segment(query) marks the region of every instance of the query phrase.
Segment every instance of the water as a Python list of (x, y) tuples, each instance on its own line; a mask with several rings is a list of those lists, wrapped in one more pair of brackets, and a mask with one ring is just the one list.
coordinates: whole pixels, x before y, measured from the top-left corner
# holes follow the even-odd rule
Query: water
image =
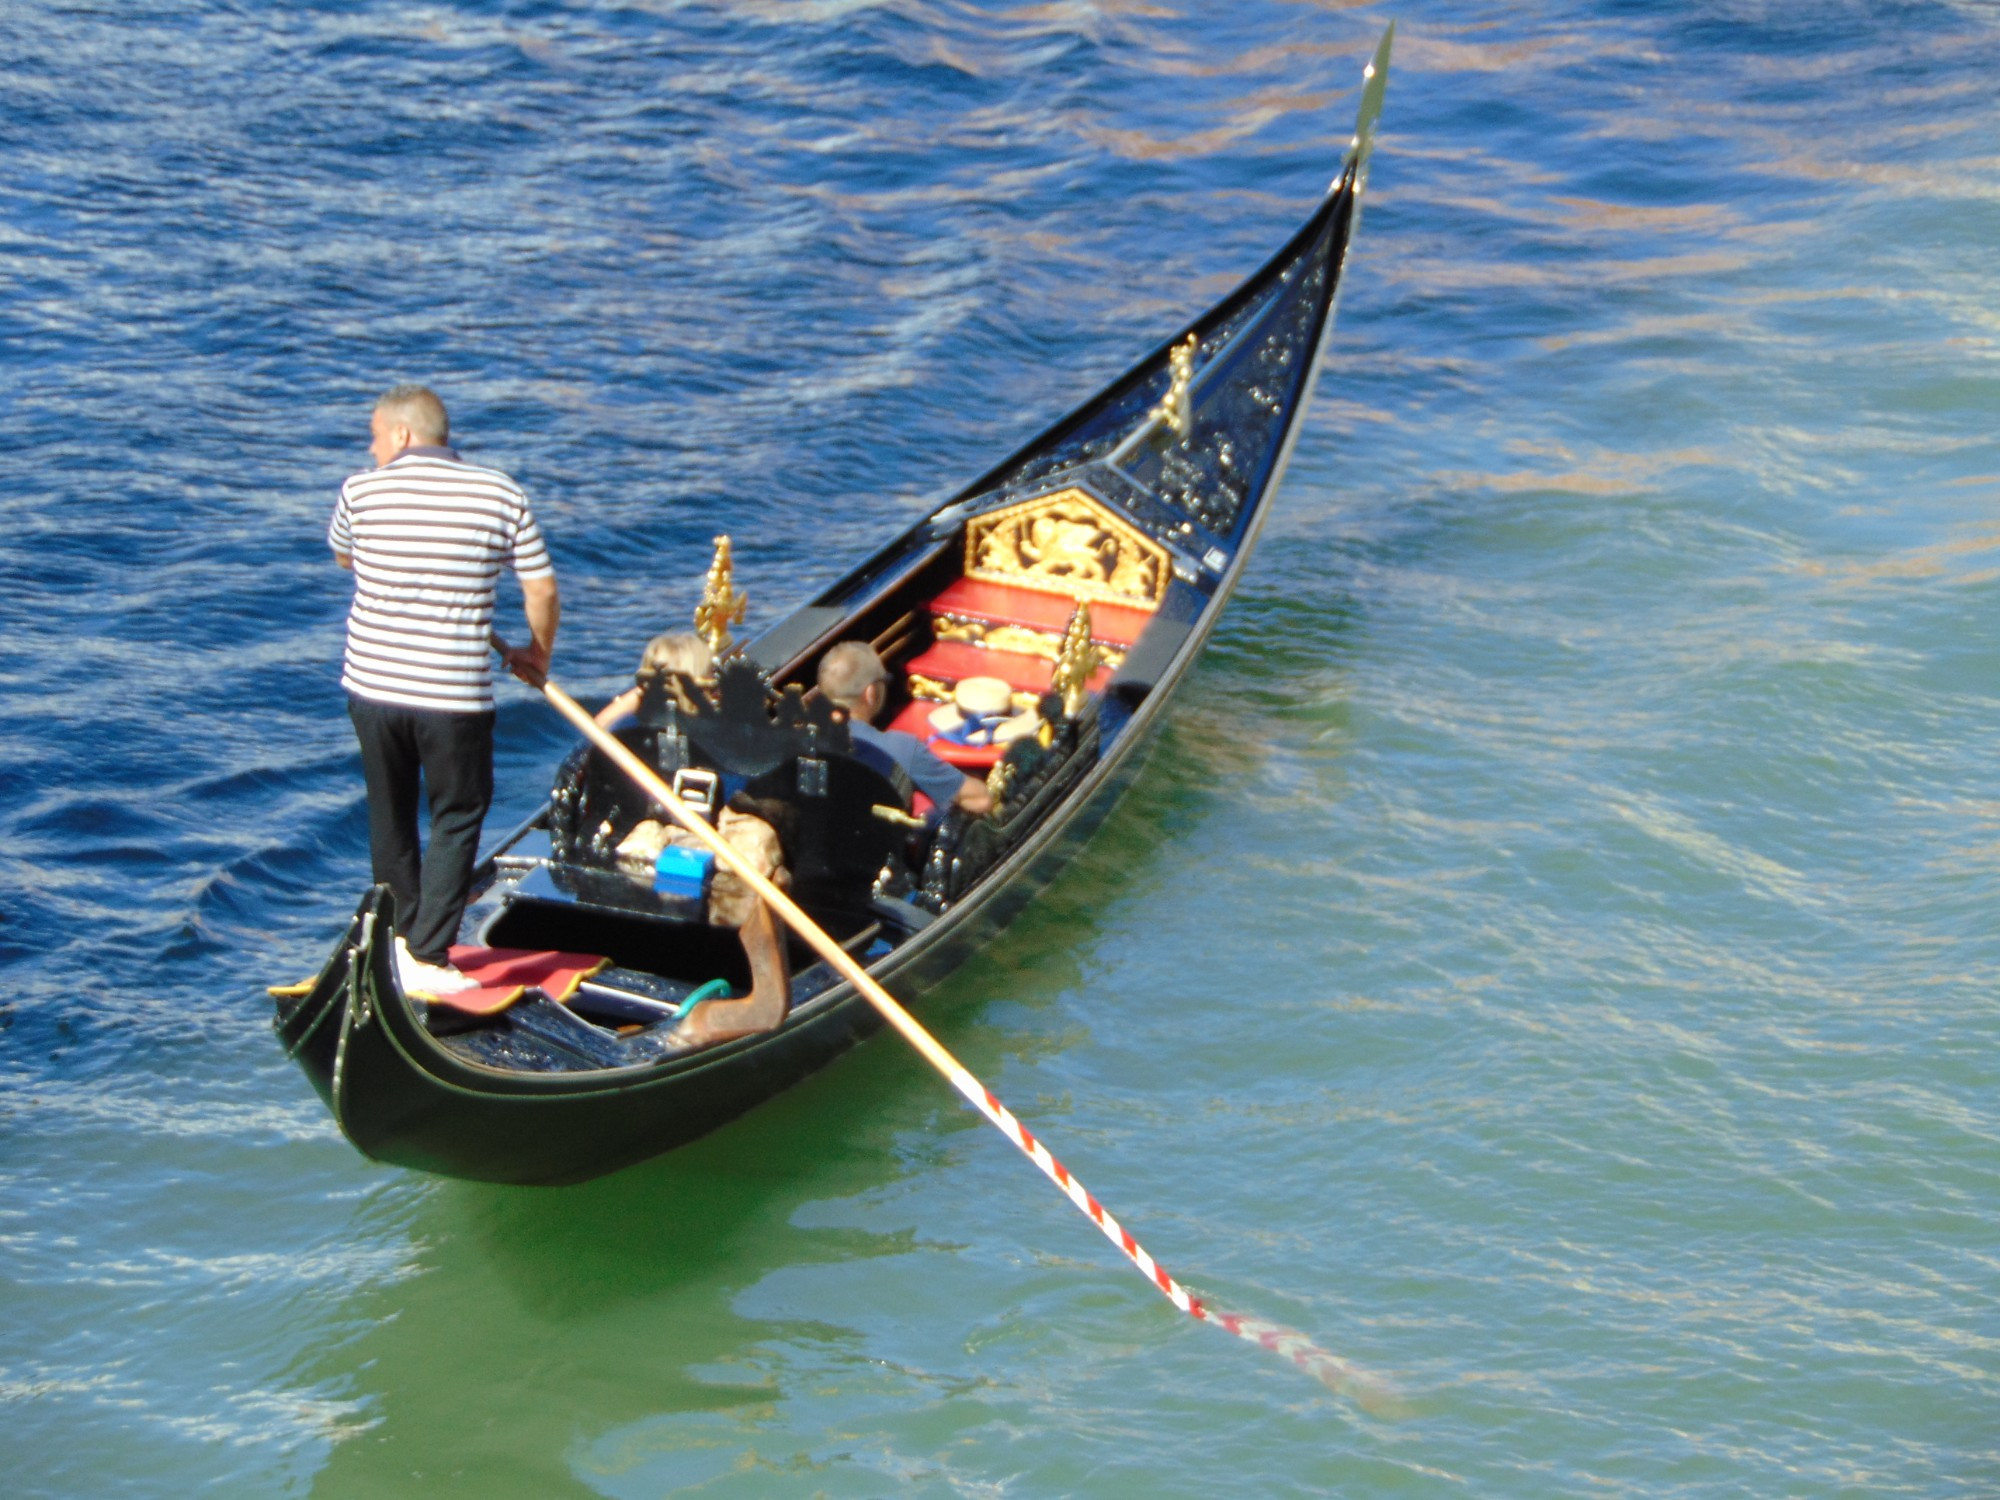
[[(1245, 585), (1129, 803), (1006, 940), (925, 1002), (926, 1018), (1178, 1275), (1224, 1304), (1293, 1324), (1405, 1392), (1409, 1415), (1378, 1416), (1175, 1314), (1003, 1143), (887, 1037), (706, 1143), (590, 1186), (530, 1192), (420, 1178), (359, 1160), (270, 1040), (261, 986), (311, 969), (366, 875), (358, 767), (335, 684), (346, 585), (322, 542), (334, 485), (364, 460), (368, 401), (396, 378), (437, 383), (471, 454), (509, 466), (536, 495), (566, 590), (559, 672), (575, 691), (609, 693), (650, 631), (691, 609), (710, 537), (726, 530), (766, 620), (1149, 347), (1279, 244), (1333, 173), (1365, 55), (1392, 12), (1370, 6), (891, 3), (248, 5), (12, 6), (0, 35), (0, 693), (0, 1110), (0, 1460), (15, 1495), (983, 1495), (1978, 1496), (2000, 1492), (2000, 1016), (1994, 1003), (2000, 357), (2000, 11), (1981, 4), (1427, 4), (1404, 8), (1370, 205), (1319, 404)], [(568, 736), (520, 689), (500, 709), (498, 829), (532, 808)]]

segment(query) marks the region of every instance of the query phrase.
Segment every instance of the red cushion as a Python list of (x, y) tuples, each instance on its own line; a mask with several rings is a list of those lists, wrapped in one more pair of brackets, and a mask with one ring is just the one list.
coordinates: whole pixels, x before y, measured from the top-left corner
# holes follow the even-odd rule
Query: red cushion
[(989, 770), (1001, 760), (1005, 747), (996, 745), (974, 746), (959, 744), (945, 737), (935, 737), (929, 743), (929, 747), (940, 759), (953, 766), (971, 773)]
[(1004, 748), (1000, 746), (972, 746), (961, 744), (947, 737), (936, 735), (929, 722), (929, 714), (941, 705), (925, 700), (916, 700), (907, 705), (889, 725), (890, 729), (908, 733), (925, 742), (936, 755), (947, 763), (969, 771), (985, 770), (998, 763)]
[[(1059, 633), (1065, 630), (1075, 610), (1076, 601), (1064, 595), (986, 581), (960, 577), (930, 602), (930, 612), (1000, 624), (1012, 624)], [(1104, 644), (1130, 648), (1152, 615), (1149, 609), (1094, 601), (1091, 605), (1092, 638)]]

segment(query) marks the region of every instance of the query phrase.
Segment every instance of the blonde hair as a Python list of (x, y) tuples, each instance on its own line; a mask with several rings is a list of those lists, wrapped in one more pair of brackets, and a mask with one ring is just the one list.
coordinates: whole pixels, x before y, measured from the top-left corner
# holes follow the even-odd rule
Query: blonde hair
[(711, 674), (712, 654), (706, 642), (697, 634), (690, 632), (671, 632), (655, 636), (645, 646), (636, 674), (636, 682), (642, 689), (651, 681), (660, 680), (685, 709), (694, 709), (681, 679), (704, 680)]

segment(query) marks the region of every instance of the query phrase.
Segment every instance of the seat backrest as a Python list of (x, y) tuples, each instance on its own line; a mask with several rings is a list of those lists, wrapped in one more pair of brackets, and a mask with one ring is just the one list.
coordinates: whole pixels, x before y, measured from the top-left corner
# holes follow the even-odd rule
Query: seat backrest
[[(560, 767), (551, 790), (550, 830), (552, 854), (559, 863), (601, 866), (613, 864), (616, 843), (638, 822), (653, 815), (654, 800), (600, 750), (588, 743), (578, 746)], [(675, 761), (673, 738), (650, 726), (632, 725), (613, 731), (615, 738), (669, 780), (680, 766), (662, 761)]]
[(796, 825), (789, 830), (787, 854), (795, 898), (803, 905), (858, 909), (866, 906), (875, 878), (887, 860), (903, 858), (908, 827), (875, 815), (878, 806), (900, 813), (905, 804), (888, 778), (850, 753), (797, 757), (753, 779), (744, 789), (746, 796), (779, 799), (793, 811)]

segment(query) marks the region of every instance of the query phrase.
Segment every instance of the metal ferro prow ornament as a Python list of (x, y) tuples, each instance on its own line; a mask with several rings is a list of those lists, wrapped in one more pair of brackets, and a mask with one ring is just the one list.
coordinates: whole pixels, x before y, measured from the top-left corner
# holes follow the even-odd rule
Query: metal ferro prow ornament
[(1051, 689), (1062, 696), (1064, 715), (1073, 718), (1079, 714), (1087, 701), (1088, 679), (1102, 662), (1102, 655), (1091, 639), (1091, 617), (1088, 602), (1080, 602), (1070, 620), (1051, 675)]
[(747, 596), (734, 589), (730, 537), (723, 535), (715, 538), (715, 554), (707, 574), (703, 596), (694, 613), (695, 628), (709, 647), (712, 657), (719, 661), (732, 646), (729, 625), (743, 623), (747, 614)]

